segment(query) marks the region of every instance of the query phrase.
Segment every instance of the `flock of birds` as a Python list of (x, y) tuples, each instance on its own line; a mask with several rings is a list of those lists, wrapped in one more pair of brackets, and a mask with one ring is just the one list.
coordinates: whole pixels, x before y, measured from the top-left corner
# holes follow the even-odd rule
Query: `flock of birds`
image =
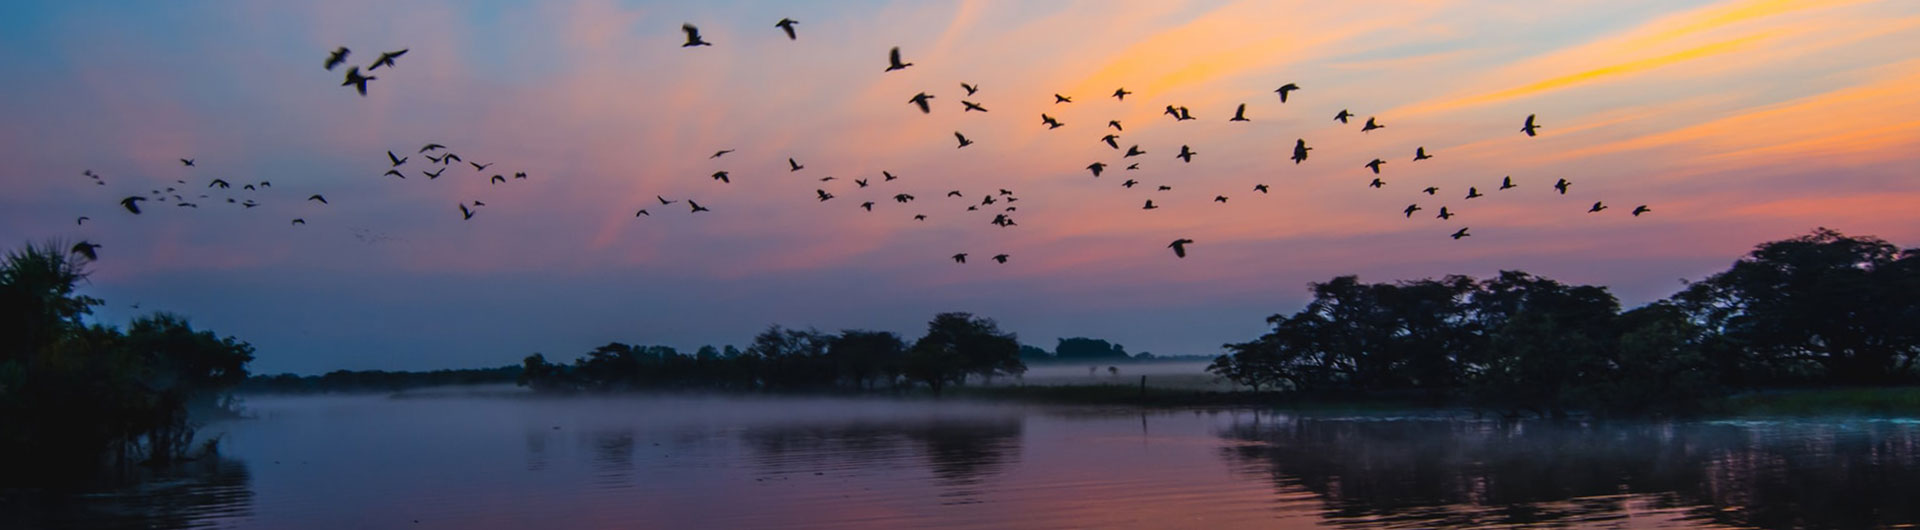
[[(243, 182), (236, 193), (230, 181), (212, 177), (203, 188), (179, 178), (171, 185), (121, 199), (120, 204), (129, 214), (142, 214), (142, 203), (150, 200), (196, 210), (204, 200), (249, 209), (262, 205), (271, 181)], [(467, 160), (439, 143), (430, 143), (405, 156), (387, 150), (385, 175), (405, 180), (412, 172), (434, 181), (452, 167), (472, 167), (473, 174), (496, 186), (529, 178), (526, 171), (488, 172), (494, 164)], [(1136, 143), (1122, 149), (1123, 123), (1117, 118), (1106, 122), (1098, 141), (1117, 154), (1119, 161), (1097, 160), (1085, 166), (1095, 179), (1122, 163), (1126, 172), (1140, 169), (1140, 162), (1131, 160), (1149, 153)], [(947, 199), (962, 199), (967, 212), (992, 212), (991, 225), (1003, 228), (1018, 226), (1013, 217), (1020, 199), (1012, 190), (1000, 189), (983, 195), (977, 203), (966, 200), (967, 194), (956, 188), (945, 193)], [(407, 53), (408, 49), (382, 53), (362, 74), (359, 66), (350, 67), (341, 86), (351, 86), (364, 97), (374, 70), (396, 67), (395, 60)], [(874, 187), (879, 200), (863, 200), (857, 206), (870, 213), (889, 196), (877, 189), (901, 178), (884, 169), (877, 178), (852, 178), (855, 193)], [(981, 89), (977, 84), (962, 82), (961, 113), (990, 112), (977, 96)], [(1375, 158), (1360, 166), (1373, 175), (1367, 186), (1377, 189), (1387, 186), (1382, 177), (1387, 160)], [(657, 207), (685, 202), (689, 215), (713, 211), (692, 198), (670, 199), (656, 194)], [(712, 47), (694, 24), (683, 24), (684, 47)], [(922, 91), (907, 99), (907, 103), (924, 114), (932, 114), (935, 95)], [(897, 72), (915, 65), (903, 59), (900, 47), (890, 49), (884, 72)], [(1162, 114), (1177, 122), (1198, 120), (1186, 106), (1167, 105)], [(839, 179), (824, 175), (813, 197), (823, 203), (839, 198), (828, 183)], [(323, 65), (329, 72), (346, 63), (351, 51), (341, 46), (328, 55)], [(1294, 142), (1291, 158), (1295, 165), (1306, 162), (1313, 148), (1302, 137)], [(471, 220), (486, 203), (476, 200), (458, 202), (457, 209), (464, 220)], [(97, 258), (100, 245), (81, 240), (70, 251), (91, 260)], [(1196, 240), (1182, 237), (1167, 244), (1177, 258), (1184, 258)], [(1535, 138), (1543, 127), (1534, 115), (1528, 115), (1518, 132)], [(796, 19), (784, 18), (774, 25), (791, 40), (797, 40)], [(1274, 90), (1283, 105), (1302, 87), (1295, 83), (1285, 83)], [(1189, 145), (1180, 145), (1174, 158), (1190, 164), (1200, 153)], [(1067, 126), (1055, 117), (1043, 111), (1039, 124), (1051, 130)], [(1247, 103), (1239, 103), (1228, 122), (1249, 122)], [(1368, 117), (1359, 129), (1363, 134), (1387, 127), (1376, 117)], [(731, 171), (720, 168), (708, 176), (722, 185), (733, 183)], [(911, 204), (917, 199), (913, 194), (895, 191), (889, 198), (896, 204)], [(1449, 220), (1459, 213), (1445, 204), (1437, 205), (1436, 219)], [(1410, 164), (1435, 158), (1424, 146), (1415, 148)], [(1562, 177), (1551, 188), (1560, 195), (1567, 195), (1573, 183)], [(960, 131), (953, 132), (959, 150), (977, 143)], [(1332, 119), (1345, 125), (1359, 116), (1343, 108)], [(1416, 201), (1400, 211), (1408, 219), (1427, 208)], [(797, 158), (787, 157), (787, 171), (797, 173), (807, 169)], [(1503, 191), (1520, 187), (1507, 175), (1493, 191)], [(315, 192), (304, 201), (319, 207), (329, 204), (324, 196)], [(1110, 95), (1121, 103), (1135, 92), (1118, 87)], [(1469, 186), (1461, 201), (1485, 197), (1476, 186)], [(1073, 96), (1054, 93), (1053, 105), (1074, 104)], [(82, 172), (98, 186), (108, 185), (100, 175), (90, 170)], [(634, 218), (652, 217), (651, 203), (634, 211)], [(1464, 225), (1449, 235), (1455, 241), (1472, 235)], [(713, 152), (707, 159), (716, 161), (736, 151), (730, 148)], [(1596, 214), (1610, 208), (1597, 200), (1586, 211)], [(1418, 192), (1437, 198), (1441, 188), (1429, 185)], [(966, 264), (969, 252), (957, 252), (950, 257), (956, 263)], [(1648, 205), (1639, 205), (1630, 212), (1635, 218), (1651, 211)], [(1131, 190), (1143, 183), (1130, 177), (1119, 184)], [(1251, 190), (1266, 195), (1272, 187), (1258, 182)], [(1144, 200), (1143, 211), (1161, 209), (1151, 198)], [(990, 259), (1005, 264), (1011, 256), (999, 252)], [(911, 216), (914, 221), (927, 221), (928, 214), (919, 211)], [(194, 158), (178, 160), (186, 168), (197, 167)], [(307, 224), (303, 217), (291, 218), (291, 226)], [(1212, 202), (1226, 203), (1230, 197), (1219, 193)], [(1171, 185), (1154, 185), (1156, 191), (1171, 191)], [(424, 158), (426, 162), (407, 167), (415, 157)], [(81, 216), (76, 223), (83, 225), (91, 218)], [(418, 169), (421, 164), (433, 170)]]

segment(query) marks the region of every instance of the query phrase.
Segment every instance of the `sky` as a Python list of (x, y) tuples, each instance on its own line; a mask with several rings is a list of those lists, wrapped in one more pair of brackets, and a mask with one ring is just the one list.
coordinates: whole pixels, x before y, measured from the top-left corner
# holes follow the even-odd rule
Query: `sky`
[[(102, 245), (85, 292), (108, 300), (95, 314), (109, 324), (161, 309), (257, 347), (256, 373), (498, 366), (537, 352), (568, 360), (599, 344), (743, 345), (767, 326), (894, 330), (912, 339), (936, 312), (971, 311), (1044, 348), (1073, 335), (1110, 339), (1137, 353), (1208, 354), (1266, 331), (1265, 317), (1300, 309), (1310, 283), (1345, 274), (1386, 281), (1519, 269), (1567, 282), (1606, 285), (1630, 307), (1659, 299), (1726, 266), (1757, 244), (1826, 227), (1920, 247), (1920, 2), (1727, 0), (1300, 2), (1242, 1), (600, 2), (5, 2), (0, 15), (0, 243), (86, 240)], [(375, 71), (366, 97), (340, 85), (345, 70), (400, 48), (409, 53)], [(435, 180), (419, 148), (433, 142), (489, 169), (454, 164)], [(681, 23), (695, 23), (712, 46), (682, 48)], [(1147, 154), (1128, 159), (1099, 140), (1111, 132)], [(129, 195), (158, 196), (134, 216), (116, 203)], [(964, 211), (1003, 188), (1020, 200), (992, 204)], [(350, 47), (346, 66), (323, 68), (329, 51)], [(885, 73), (892, 46), (914, 66)], [(1314, 148), (1303, 164), (1288, 160), (1297, 139)], [(907, 102), (919, 91), (934, 95), (928, 115)], [(796, 41), (772, 25), (783, 17), (798, 20)], [(1189, 107), (1193, 121), (1161, 115), (1166, 105)], [(1536, 138), (1518, 130), (1531, 113), (1542, 127)], [(1282, 104), (1273, 89), (1289, 82), (1301, 87)], [(410, 158), (392, 178), (387, 151)], [(1378, 189), (1364, 163), (1383, 158)], [(708, 213), (655, 200), (697, 200)], [(1183, 144), (1199, 153), (1188, 163), (1173, 158)], [(1184, 260), (1166, 245), (1192, 238)], [(1008, 213), (1017, 226), (990, 225), (994, 213)], [(1227, 121), (1243, 102), (1249, 122)], [(484, 201), (467, 220), (457, 206)], [(1362, 133), (1369, 116), (1386, 128)], [(962, 99), (989, 109), (963, 113)], [(956, 149), (955, 131), (976, 143)], [(1112, 164), (1097, 178), (1085, 166)]]

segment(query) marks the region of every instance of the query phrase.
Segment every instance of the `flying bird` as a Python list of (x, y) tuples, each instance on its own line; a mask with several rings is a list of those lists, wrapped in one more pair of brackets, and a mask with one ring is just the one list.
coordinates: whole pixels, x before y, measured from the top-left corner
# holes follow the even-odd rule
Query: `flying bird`
[(896, 46), (892, 48), (889, 54), (889, 67), (884, 71), (888, 72), (900, 70), (913, 65), (913, 63), (907, 63), (902, 61), (901, 57), (900, 48)]
[(873, 207), (876, 203), (873, 201), (865, 201), (859, 206), (869, 212), (871, 212)]
[(1264, 184), (1257, 184), (1252, 188), (1256, 191), (1259, 191), (1260, 193), (1265, 194), (1269, 193), (1269, 189), (1268, 185)]
[(367, 83), (377, 77), (361, 75), (357, 66), (350, 68), (345, 77), (345, 81), (339, 86), (355, 86), (359, 94), (364, 97), (367, 92)]
[(331, 53), (325, 62), (325, 68), (330, 71), (339, 65), (345, 63), (347, 57), (350, 53), (349, 49), (345, 47), (339, 47)]
[(1368, 167), (1376, 175), (1380, 173), (1380, 166), (1387, 162), (1377, 158), (1364, 165), (1364, 167)]
[(226, 189), (230, 188), (230, 184), (222, 179), (217, 178), (210, 181), (208, 187), (211, 188), (217, 187), (222, 189)]
[(1141, 150), (1138, 145), (1134, 145), (1129, 148), (1127, 152), (1122, 158), (1137, 156), (1145, 154), (1145, 151)]
[(1563, 178), (1560, 178), (1553, 187), (1562, 195), (1566, 194), (1571, 184), (1571, 182)]
[(490, 183), (493, 184), (506, 183), (506, 178), (502, 175), (495, 174), (490, 179)]
[(1086, 167), (1091, 171), (1094, 177), (1098, 178), (1107, 166), (1107, 164), (1100, 162), (1095, 162)]
[(1124, 101), (1124, 97), (1133, 93), (1126, 90), (1122, 87), (1123, 88), (1117, 88), (1112, 95), (1114, 97), (1119, 100)]
[(956, 253), (951, 258), (957, 263), (964, 264), (968, 253)]
[(923, 214), (917, 214), (912, 218), (917, 221), (923, 221), (927, 219), (927, 216)]
[(1129, 179), (1122, 183), (1122, 186), (1126, 188), (1131, 188), (1135, 185), (1139, 183), (1137, 180)]
[(195, 167), (195, 159), (183, 158), (178, 160), (185, 166), (188, 167)]
[(1130, 171), (1139, 169), (1139, 163), (1133, 163), (1128, 165), (1125, 169)]
[(1182, 159), (1184, 163), (1190, 163), (1193, 156), (1198, 153), (1193, 151), (1186, 145), (1182, 145), (1180, 151), (1175, 158)]
[(1194, 240), (1182, 238), (1183, 239), (1176, 239), (1167, 246), (1173, 249), (1178, 258), (1182, 258), (1186, 257), (1186, 251), (1185, 246), (1194, 243)]
[(819, 201), (824, 202), (835, 197), (821, 188), (816, 190), (817, 196)]
[(439, 170), (431, 172), (422, 171), (422, 174), (426, 176), (431, 180), (436, 179), (447, 169), (443, 167)]
[(1433, 187), (1429, 186), (1421, 191), (1429, 195), (1435, 195), (1439, 189), (1437, 187)]
[(1410, 218), (1413, 213), (1422, 209), (1416, 204), (1411, 204), (1403, 210), (1406, 217), (1410, 219)]
[(445, 146), (440, 144), (434, 143), (429, 143), (424, 146), (419, 150), (417, 154), (423, 154), (429, 151), (441, 149), (445, 149)]
[(317, 201), (323, 204), (329, 204), (327, 200), (323, 196), (319, 194), (313, 194), (306, 200), (311, 201)]
[(1464, 227), (1453, 233), (1450, 237), (1456, 240), (1460, 239), (1464, 237), (1469, 237), (1471, 234), (1468, 233), (1468, 228)]
[(1516, 187), (1517, 186), (1512, 183), (1511, 176), (1505, 176), (1501, 185), (1498, 189), (1500, 190), (1504, 190)]
[(306, 221), (302, 218), (296, 218), (291, 220), (290, 225), (305, 225)]
[(921, 92), (910, 98), (909, 103), (917, 105), (923, 113), (930, 113), (930, 107), (928, 100), (935, 97), (924, 92)]
[(1536, 115), (1530, 114), (1526, 119), (1521, 131), (1531, 138), (1537, 135), (1537, 129), (1542, 128), (1535, 123)]
[(1590, 208), (1587, 213), (1596, 213), (1601, 211), (1607, 208), (1602, 202), (1596, 201)]
[(1007, 254), (998, 254), (992, 257), (993, 260), (1001, 264), (1005, 264), (1008, 260), (1010, 256)]
[(513, 175), (515, 179), (527, 179), (528, 177), (527, 172), (517, 172)]
[(377, 60), (373, 64), (369, 66), (368, 71), (370, 72), (381, 66), (396, 67), (395, 59), (407, 53), (410, 49), (402, 49), (402, 50), (390, 52), (383, 52)]
[(474, 211), (468, 208), (466, 204), (462, 203), (458, 205), (458, 206), (464, 220), (469, 220), (474, 216)]
[(1042, 115), (1043, 120), (1042, 123), (1048, 126), (1049, 130), (1058, 128), (1065, 125), (1052, 117), (1044, 113)]
[(1637, 217), (1644, 213), (1650, 212), (1651, 210), (1646, 204), (1638, 206), (1631, 212), (1633, 216)]
[(475, 162), (467, 162), (471, 165), (478, 171), (484, 171), (494, 163), (482, 164)]
[(1445, 220), (1449, 219), (1454, 216), (1447, 207), (1443, 206), (1440, 209), (1436, 218), (1440, 219)]
[(1416, 153), (1412, 161), (1419, 161), (1428, 159), (1433, 158), (1426, 153), (1423, 146), (1416, 148)]
[(465, 161), (456, 154), (450, 152), (441, 157), (441, 163), (445, 165), (455, 161)]
[(729, 173), (726, 171), (716, 171), (711, 176), (712, 179), (720, 181), (724, 183), (730, 183)]
[(788, 18), (783, 18), (774, 25), (783, 30), (789, 38), (791, 40), (797, 40), (797, 37), (794, 26), (799, 22)]
[(1297, 165), (1308, 158), (1308, 153), (1312, 148), (1307, 146), (1304, 142), (1304, 139), (1297, 139), (1293, 152), (1292, 159)]
[(898, 177), (890, 173), (889, 171), (883, 170), (883, 181), (892, 181), (897, 179)]
[(988, 112), (988, 110), (976, 103), (964, 100), (962, 100), (963, 107), (963, 112), (970, 111)]
[(636, 211), (634, 218), (635, 217), (646, 216), (650, 217), (652, 215), (645, 209), (640, 209)]
[(1344, 124), (1349, 123), (1349, 119), (1355, 115), (1343, 108), (1334, 118), (1335, 120)]
[(1288, 83), (1276, 89), (1275, 92), (1279, 94), (1281, 102), (1283, 103), (1287, 102), (1289, 94), (1294, 91), (1299, 89), (1300, 87), (1293, 83)]
[(1470, 199), (1480, 197), (1484, 195), (1478, 192), (1476, 187), (1469, 186), (1469, 193), (1465, 197), (1465, 199)]
[(958, 131), (955, 131), (954, 135), (958, 141), (958, 145), (957, 148), (963, 148), (973, 144), (974, 142), (966, 137)]
[(87, 221), (91, 219), (86, 216), (79, 216), (76, 222), (77, 225), (83, 225)]
[(91, 243), (83, 240), (72, 246), (70, 250), (71, 253), (80, 255), (91, 261), (97, 260), (97, 250), (101, 245)]
[(1120, 121), (1116, 120), (1109, 120), (1108, 126), (1112, 127), (1117, 131), (1123, 131), (1122, 126)]
[(686, 41), (682, 47), (705, 46), (711, 46), (712, 44), (703, 40), (697, 27), (689, 23), (684, 23), (682, 29), (686, 37)]
[(1158, 208), (1151, 199), (1147, 199), (1142, 209), (1149, 210)]
[(1214, 198), (1214, 202), (1224, 203), (1228, 202), (1228, 197), (1222, 195), (1218, 195)]
[(686, 201), (690, 207), (690, 213), (697, 213), (705, 211), (710, 211), (709, 209), (701, 206), (696, 202), (690, 199)]
[(958, 190), (952, 190), (947, 193), (947, 197), (961, 197), (962, 193)]
[(406, 157), (397, 157), (390, 149), (387, 153), (390, 159), (391, 167), (397, 167), (405, 163), (409, 159)]
[(793, 158), (789, 158), (788, 160), (790, 167), (790, 172), (796, 172), (804, 168), (804, 166), (798, 163)]
[(406, 179), (403, 174), (396, 170), (390, 169), (381, 175), (391, 175), (402, 179)]
[(854, 181), (858, 186), (860, 188), (865, 188), (869, 186), (868, 180), (864, 179), (854, 179)]
[(1055, 104), (1066, 103), (1071, 103), (1072, 101), (1070, 97), (1066, 96), (1057, 93), (1054, 94), (1055, 100)]
[(1382, 188), (1384, 185), (1384, 181), (1378, 178), (1374, 178), (1369, 184), (1369, 187), (1374, 188)]
[(965, 93), (970, 96), (975, 94), (978, 89), (977, 85), (968, 84), (963, 82), (959, 85), (967, 92)]
[(735, 151), (734, 149), (725, 149), (717, 151), (708, 158), (711, 159), (716, 159), (722, 156)]
[(1367, 132), (1384, 127), (1383, 125), (1377, 125), (1376, 118), (1370, 117), (1367, 122), (1363, 126), (1363, 132)]
[(1157, 187), (1157, 191), (1170, 191), (1172, 188), (1169, 186), (1165, 185), (1161, 185)]
[(1118, 149), (1117, 141), (1118, 135), (1108, 134), (1101, 138), (1101, 141), (1105, 142), (1113, 149)]
[(663, 205), (669, 205), (676, 202), (680, 202), (677, 200), (668, 200), (661, 196), (655, 195), (658, 202)]
[(901, 193), (903, 194), (897, 194), (893, 196), (894, 200), (899, 203), (907, 203), (915, 199), (914, 195), (907, 194)]
[(1251, 121), (1244, 116), (1246, 104), (1244, 103), (1240, 103), (1234, 115), (1230, 120), (1238, 122), (1245, 121)]

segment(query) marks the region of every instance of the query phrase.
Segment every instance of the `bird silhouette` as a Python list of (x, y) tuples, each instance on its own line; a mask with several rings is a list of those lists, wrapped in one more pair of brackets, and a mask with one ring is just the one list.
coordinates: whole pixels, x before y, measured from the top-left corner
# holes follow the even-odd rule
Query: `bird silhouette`
[(1228, 202), (1228, 197), (1222, 195), (1218, 195), (1214, 198), (1214, 202), (1224, 203)]
[(210, 188), (219, 187), (217, 188), (226, 189), (230, 188), (230, 184), (222, 179), (215, 178), (211, 180), (208, 186)]
[(1637, 217), (1644, 213), (1650, 212), (1652, 210), (1646, 205), (1639, 205), (1631, 212), (1634, 217)]
[(860, 207), (864, 209), (869, 212), (871, 212), (873, 207), (876, 203), (873, 201), (867, 201), (860, 204)]
[(727, 154), (736, 151), (733, 149), (725, 149), (714, 152), (714, 154), (709, 157), (709, 159), (716, 159)]
[(836, 177), (831, 176), (828, 176), (818, 179), (821, 182), (826, 182), (834, 180), (836, 180)]
[(470, 220), (474, 215), (474, 211), (468, 208), (466, 204), (462, 203), (458, 205), (458, 206), (464, 220)]
[(313, 194), (306, 200), (311, 201), (316, 201), (322, 204), (329, 204), (327, 200), (323, 196), (319, 194)]
[(1406, 217), (1410, 219), (1410, 218), (1413, 213), (1422, 209), (1416, 204), (1411, 204), (1403, 210)]
[(1187, 107), (1182, 106), (1178, 108), (1179, 114), (1177, 121), (1184, 121), (1196, 119), (1190, 113)]
[(676, 202), (680, 202), (677, 200), (668, 200), (661, 196), (657, 195), (656, 194), (656, 198), (659, 203), (663, 205), (669, 205)]
[(1596, 213), (1601, 211), (1607, 208), (1602, 202), (1596, 201), (1590, 208), (1587, 213)]
[(1108, 126), (1113, 128), (1117, 131), (1124, 132), (1120, 120), (1109, 120)]
[(1042, 115), (1043, 120), (1042, 123), (1048, 126), (1049, 130), (1058, 128), (1065, 125), (1052, 117), (1044, 113)]
[(720, 181), (724, 183), (730, 183), (729, 173), (726, 171), (716, 171), (711, 176), (712, 179)]
[(1349, 123), (1349, 119), (1355, 115), (1343, 108), (1334, 118), (1335, 120), (1344, 124)]
[(1167, 246), (1172, 249), (1178, 258), (1182, 258), (1186, 257), (1186, 245), (1195, 243), (1190, 239), (1183, 238), (1181, 239), (1176, 239)]
[(473, 201), (473, 205), (477, 207), (479, 206), (483, 206), (487, 205), (483, 202), (478, 200), (474, 200), (476, 201)]
[(698, 203), (690, 199), (686, 201), (690, 207), (690, 213), (697, 213), (706, 211), (710, 211), (709, 209), (699, 205)]
[(1124, 101), (1124, 97), (1133, 93), (1126, 90), (1122, 87), (1123, 88), (1118, 88), (1113, 92), (1112, 96), (1121, 101)]
[(968, 255), (967, 253), (956, 253), (951, 258), (957, 263), (964, 264)]
[(367, 93), (367, 83), (377, 78), (370, 76), (363, 76), (360, 72), (358, 66), (349, 69), (341, 86), (355, 86), (359, 94), (364, 97)]
[(974, 95), (978, 90), (978, 86), (962, 82), (960, 85), (966, 92), (968, 96)]
[(1560, 178), (1553, 187), (1562, 195), (1566, 194), (1571, 184), (1571, 182), (1563, 178)]
[(970, 111), (988, 112), (988, 110), (978, 104), (970, 101), (962, 100), (963, 107), (963, 112)]
[(927, 101), (935, 97), (924, 92), (921, 92), (910, 98), (909, 103), (917, 105), (923, 113), (930, 113), (930, 105)]
[(424, 171), (420, 172), (431, 180), (436, 179), (447, 169), (443, 167), (439, 170), (432, 172), (428, 172)]
[(1054, 94), (1055, 100), (1055, 104), (1066, 103), (1071, 103), (1072, 101), (1070, 97), (1066, 96), (1057, 93)]
[(1107, 166), (1107, 164), (1100, 162), (1095, 162), (1086, 167), (1091, 171), (1094, 177), (1098, 178)]
[(423, 154), (429, 151), (441, 149), (445, 149), (445, 146), (440, 144), (434, 143), (429, 143), (422, 147), (416, 154)]
[(179, 159), (183, 166), (188, 167), (195, 167), (195, 159), (181, 158), (183, 159)]
[(1180, 151), (1175, 158), (1182, 159), (1184, 163), (1190, 163), (1193, 156), (1198, 153), (1193, 151), (1186, 145), (1182, 145)]
[(398, 167), (406, 162), (409, 158), (405, 157), (397, 157), (390, 149), (387, 153), (391, 162), (391, 167)]
[(1385, 184), (1383, 180), (1379, 178), (1375, 178), (1367, 185), (1372, 188), (1382, 188)]
[(684, 23), (682, 29), (686, 37), (686, 41), (682, 47), (705, 46), (711, 46), (711, 43), (703, 40), (697, 27), (689, 23)]
[(892, 196), (894, 200), (899, 203), (907, 203), (915, 199), (913, 195), (903, 193)]
[(1304, 142), (1304, 139), (1297, 139), (1296, 144), (1293, 150), (1292, 160), (1297, 164), (1301, 163), (1309, 157), (1308, 153), (1312, 148), (1307, 146)]
[(84, 257), (90, 261), (97, 261), (97, 249), (102, 246), (84, 240), (75, 244), (70, 248), (70, 252)]
[(255, 191), (256, 187), (255, 186), (251, 184), (246, 184), (248, 185), (243, 185), (243, 189), (249, 191)]
[(966, 137), (960, 131), (955, 131), (954, 134), (958, 142), (957, 148), (963, 148), (973, 144), (974, 142)]
[(377, 60), (373, 64), (369, 66), (368, 71), (370, 72), (382, 66), (395, 67), (396, 65), (394, 60), (407, 53), (410, 49), (404, 49), (396, 51), (388, 52), (383, 52)]
[(1229, 121), (1251, 121), (1244, 116), (1246, 105), (1245, 103), (1240, 103), (1234, 115)]
[(1125, 169), (1130, 171), (1139, 169), (1139, 163), (1133, 163), (1128, 165)]
[(482, 164), (475, 162), (467, 162), (472, 166), (478, 171), (484, 171), (494, 163)]
[(1138, 145), (1130, 146), (1127, 152), (1122, 158), (1137, 156), (1145, 154), (1145, 151), (1141, 150)]
[(953, 190), (945, 194), (949, 197), (961, 197), (963, 194), (958, 190)]
[(824, 202), (835, 197), (831, 194), (822, 189), (817, 189), (816, 192), (819, 201)]
[(1383, 160), (1376, 158), (1363, 166), (1371, 169), (1374, 174), (1380, 174), (1380, 166), (1387, 162)]
[(1256, 184), (1253, 189), (1263, 194), (1269, 193), (1269, 186), (1265, 184)]
[(1138, 183), (1138, 180), (1128, 179), (1122, 183), (1122, 186), (1126, 188), (1131, 188)]
[(992, 257), (993, 260), (1001, 264), (1005, 264), (1008, 260), (1010, 256), (1007, 254), (998, 254)]
[(1151, 199), (1147, 199), (1142, 209), (1149, 210), (1158, 208)]
[(635, 217), (646, 216), (650, 217), (651, 215), (649, 211), (645, 209), (640, 209), (636, 211), (634, 218)]
[(404, 175), (397, 170), (390, 169), (382, 174), (384, 175), (391, 175), (403, 179), (405, 179)]
[(1425, 152), (1424, 147), (1417, 147), (1415, 157), (1414, 155), (1413, 161), (1419, 161), (1428, 159), (1433, 158)]
[(1460, 239), (1464, 237), (1469, 237), (1471, 234), (1468, 233), (1468, 228), (1464, 227), (1453, 233), (1450, 237), (1456, 240)]
[(1383, 125), (1377, 125), (1376, 118), (1370, 117), (1367, 122), (1363, 126), (1363, 132), (1367, 132), (1384, 127)]
[(430, 162), (435, 163), (442, 163), (444, 164), (445, 156), (439, 157), (435, 157), (432, 155), (426, 155), (426, 157)]
[(790, 167), (790, 172), (796, 172), (804, 168), (804, 166), (798, 163), (793, 158), (789, 158), (788, 160)]
[(794, 25), (799, 23), (798, 22), (789, 18), (783, 18), (775, 24), (775, 26), (781, 28), (791, 40), (797, 40), (797, 37)]
[(347, 47), (339, 47), (330, 54), (325, 62), (325, 68), (330, 71), (341, 64), (345, 63), (350, 51)]
[(1107, 134), (1100, 139), (1106, 143), (1113, 149), (1118, 149), (1117, 141), (1118, 135), (1111, 134)]
[(496, 174), (490, 178), (490, 183), (493, 184), (505, 183), (506, 181), (505, 176)]
[(865, 188), (869, 186), (868, 180), (864, 179), (854, 179), (854, 181), (858, 186), (860, 188)]
[(451, 163), (457, 161), (465, 161), (456, 154), (449, 152), (442, 157), (441, 162), (443, 165)]
[(1443, 206), (1440, 209), (1436, 218), (1444, 220), (1449, 219), (1454, 216), (1447, 207)]
[(76, 221), (76, 225), (83, 225), (86, 221), (90, 220), (90, 217), (84, 216), (79, 216)]
[(527, 179), (528, 177), (527, 172), (517, 172), (513, 175), (515, 179)]
[(1465, 197), (1465, 199), (1470, 199), (1479, 197), (1484, 196), (1478, 192), (1476, 187), (1469, 186), (1469, 193)]
[(1422, 190), (1422, 192), (1431, 195), (1435, 195), (1439, 188), (1430, 186)]
[(1505, 176), (1501, 185), (1498, 189), (1500, 190), (1504, 190), (1516, 187), (1517, 186), (1512, 183), (1511, 176)]
[(884, 177), (883, 181), (892, 181), (897, 179), (898, 177), (894, 175), (887, 171), (883, 170), (883, 177)]
[(308, 223), (302, 218), (296, 218), (291, 220), (290, 225), (304, 225)]
[(1170, 191), (1173, 189), (1169, 186), (1165, 185), (1161, 185), (1157, 187), (1157, 191)]
[(889, 72), (906, 68), (913, 65), (913, 63), (907, 63), (902, 61), (901, 57), (900, 48), (896, 46), (891, 49), (889, 55), (889, 66), (885, 71)]
[(1287, 102), (1289, 94), (1294, 91), (1299, 89), (1300, 87), (1293, 83), (1288, 83), (1276, 89), (1275, 92), (1279, 94), (1281, 102), (1283, 103)]
[(1542, 128), (1535, 121), (1537, 116), (1530, 114), (1526, 119), (1521, 131), (1531, 138), (1537, 135), (1537, 129)]
[(917, 221), (923, 221), (927, 219), (927, 216), (923, 214), (917, 214), (912, 218)]

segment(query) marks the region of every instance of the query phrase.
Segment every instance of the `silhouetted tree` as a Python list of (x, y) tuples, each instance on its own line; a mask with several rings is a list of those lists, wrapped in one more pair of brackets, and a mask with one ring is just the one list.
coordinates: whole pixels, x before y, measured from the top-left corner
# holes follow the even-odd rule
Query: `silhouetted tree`
[(931, 351), (942, 351), (957, 355), (964, 360), (959, 377), (953, 381), (964, 381), (965, 375), (978, 375), (989, 380), (996, 375), (1011, 375), (1024, 373), (1026, 367), (1018, 357), (1019, 345), (1015, 334), (1002, 332), (992, 319), (975, 317), (967, 313), (941, 313), (929, 322), (927, 334), (915, 342), (915, 350), (926, 347)]
[(830, 342), (827, 355), (832, 359), (839, 377), (852, 383), (855, 388), (863, 390), (870, 389), (874, 380), (881, 379), (890, 383), (902, 373), (906, 347), (902, 339), (894, 333), (856, 330), (846, 330)]
[(1060, 338), (1053, 353), (1058, 360), (1120, 360), (1131, 359), (1122, 345), (1112, 344), (1105, 340), (1082, 337)]

